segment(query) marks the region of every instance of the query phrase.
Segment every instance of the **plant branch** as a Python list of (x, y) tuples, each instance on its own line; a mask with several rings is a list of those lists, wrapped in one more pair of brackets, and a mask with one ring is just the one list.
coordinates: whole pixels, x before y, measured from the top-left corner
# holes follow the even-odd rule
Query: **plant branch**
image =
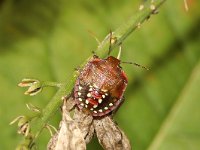
[[(165, 1), (166, 0), (148, 0), (147, 2), (141, 5), (140, 5), (139, 9), (128, 21), (123, 24), (117, 29), (112, 33), (112, 37), (116, 38), (116, 41), (112, 44), (111, 49), (111, 50), (120, 45), (132, 32), (138, 28), (140, 28), (141, 25), (144, 21), (149, 19), (149, 18), (152, 14), (156, 14), (158, 9)], [(100, 44), (95, 52), (98, 56), (103, 57), (107, 54), (107, 50), (109, 46), (110, 42), (109, 44), (110, 37), (108, 34), (105, 39)]]
[[(116, 38), (116, 40), (112, 43), (111, 44), (111, 50), (119, 45), (136, 29), (147, 19), (151, 16), (150, 15), (155, 13), (160, 5), (166, 0), (152, 0), (150, 3), (148, 0), (145, 4), (141, 5), (139, 10), (125, 23), (115, 31), (113, 32), (112, 37)], [(41, 119), (38, 124), (38, 128), (39, 134), (42, 130), (46, 123), (47, 124), (49, 120), (60, 107), (62, 105), (62, 101), (61, 98), (66, 95), (70, 94), (74, 86), (75, 81), (78, 75), (78, 71), (75, 71), (72, 76), (70, 82), (66, 82), (66, 83), (62, 85), (61, 84), (59, 89), (57, 92), (51, 100), (43, 110), (41, 114)], [(110, 33), (100, 44), (95, 52), (99, 57), (104, 57), (107, 55), (110, 42)], [(87, 60), (82, 65), (82, 67), (89, 61)]]

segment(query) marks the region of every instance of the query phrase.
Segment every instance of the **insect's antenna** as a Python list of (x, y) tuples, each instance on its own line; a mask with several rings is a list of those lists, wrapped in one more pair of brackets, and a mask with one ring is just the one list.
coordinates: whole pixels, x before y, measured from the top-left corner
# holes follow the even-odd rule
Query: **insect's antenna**
[(150, 69), (146, 67), (137, 63), (133, 62), (120, 62), (122, 63), (136, 65), (134, 66), (140, 67), (144, 69), (148, 70)]
[(110, 55), (111, 51), (112, 38), (112, 31), (110, 29), (110, 34), (109, 38), (110, 37), (109, 42), (109, 46), (108, 57)]
[(91, 36), (95, 39), (99, 46), (101, 44), (99, 40), (95, 34), (95, 33), (89, 30), (88, 31), (88, 32), (90, 35)]

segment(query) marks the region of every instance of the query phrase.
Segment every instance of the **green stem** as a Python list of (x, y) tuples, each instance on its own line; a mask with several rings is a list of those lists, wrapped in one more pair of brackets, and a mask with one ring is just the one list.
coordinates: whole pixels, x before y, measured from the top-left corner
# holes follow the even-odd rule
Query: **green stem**
[[(112, 37), (118, 38), (114, 44), (112, 44), (111, 50), (123, 42), (134, 30), (138, 28), (138, 26), (144, 22), (154, 11), (166, 0), (154, 0), (153, 3), (148, 1), (142, 6), (144, 6), (143, 9), (139, 10), (125, 23), (115, 31), (113, 33)], [(64, 96), (70, 94), (74, 86), (75, 81), (78, 75), (76, 71), (72, 74), (71, 81), (65, 84), (61, 85), (60, 86), (59, 90), (57, 92), (45, 108), (43, 109), (41, 119), (39, 122), (38, 130), (40, 133), (44, 126), (54, 114), (60, 107), (62, 104), (62, 99), (61, 101), (62, 96)], [(96, 51), (95, 52), (99, 57), (103, 57), (107, 55), (108, 51), (109, 43), (110, 39), (109, 36), (107, 36), (98, 47)], [(87, 61), (84, 62), (82, 66), (84, 66)], [(90, 56), (89, 60), (91, 58)], [(151, 9), (154, 8), (156, 9)]]
[[(60, 84), (60, 88), (59, 89), (51, 100), (43, 110), (41, 114), (41, 115), (40, 119), (41, 118), (38, 123), (37, 126), (37, 131), (36, 136), (35, 138), (39, 137), (38, 136), (42, 131), (44, 127), (48, 122), (49, 120), (55, 113), (60, 107), (61, 106), (63, 101), (62, 102), (62, 97), (70, 94), (73, 88), (74, 84), (75, 81), (78, 74), (76, 73), (78, 72), (74, 72), (72, 76), (71, 81), (68, 81), (68, 82), (64, 84)], [(34, 139), (36, 140), (38, 139), (36, 139)]]
[(63, 84), (62, 83), (54, 82), (46, 81), (42, 83), (42, 86), (45, 87), (50, 87), (48, 86), (53, 87), (62, 87)]
[[(140, 6), (141, 7), (143, 7), (135, 13), (134, 14), (128, 21), (123, 24), (117, 29), (113, 32), (112, 37), (116, 38), (117, 39), (115, 43), (113, 44), (112, 45), (111, 50), (120, 45), (135, 29), (139, 28), (142, 23), (146, 20), (148, 20), (151, 15), (155, 13), (162, 3), (163, 3), (167, 0), (148, 0), (147, 2)], [(98, 47), (96, 51), (95, 52), (98, 56), (103, 57), (107, 55), (107, 50), (110, 44), (110, 39), (108, 34), (106, 37)]]

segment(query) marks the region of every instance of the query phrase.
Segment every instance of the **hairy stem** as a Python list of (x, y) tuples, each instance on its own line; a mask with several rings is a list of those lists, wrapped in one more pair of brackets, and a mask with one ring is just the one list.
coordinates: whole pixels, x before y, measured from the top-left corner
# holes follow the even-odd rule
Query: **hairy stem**
[[(133, 16), (126, 22), (121, 25), (117, 30), (112, 33), (112, 37), (117, 39), (116, 40), (113, 44), (112, 43), (111, 50), (120, 45), (135, 29), (140, 28), (141, 24), (146, 20), (148, 20), (151, 15), (157, 13), (158, 9), (159, 8), (161, 4), (165, 2), (165, 0), (148, 0), (147, 2), (139, 6), (137, 13), (136, 11)], [(108, 34), (98, 47), (96, 51), (95, 52), (98, 56), (103, 57), (107, 54), (107, 50), (109, 46), (110, 42), (110, 37)]]
[[(126, 22), (115, 31), (114, 31), (112, 35), (116, 40), (112, 43), (111, 48), (111, 50), (119, 45), (136, 29), (147, 19), (151, 16), (150, 15), (155, 13), (160, 5), (166, 0), (150, 0), (152, 1), (148, 1), (142, 5), (141, 5), (139, 10)], [(41, 120), (39, 120), (38, 130), (36, 130), (40, 133), (45, 125), (56, 111), (59, 109), (62, 103), (62, 99), (61, 101), (62, 96), (69, 95), (74, 87), (74, 83), (77, 77), (78, 73), (75, 71), (72, 75), (70, 83), (69, 81), (62, 85), (60, 85), (60, 87), (56, 94), (54, 96), (44, 109), (43, 109), (41, 117)], [(108, 53), (108, 49), (110, 42), (110, 33), (100, 44), (95, 52), (99, 57), (105, 57)], [(84, 66), (87, 61), (86, 61), (81, 65)]]

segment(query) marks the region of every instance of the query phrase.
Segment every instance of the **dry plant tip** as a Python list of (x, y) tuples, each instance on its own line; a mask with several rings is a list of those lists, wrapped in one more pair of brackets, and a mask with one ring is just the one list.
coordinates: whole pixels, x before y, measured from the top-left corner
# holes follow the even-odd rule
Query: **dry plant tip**
[(25, 117), (26, 116), (19, 116), (17, 117), (10, 122), (9, 125), (12, 125), (16, 122)]
[(144, 5), (142, 3), (139, 7), (139, 9), (140, 11), (144, 9)]
[(56, 134), (58, 132), (56, 128), (53, 126), (49, 124), (46, 124), (45, 127), (49, 132), (52, 138), (53, 134), (54, 136), (52, 129), (55, 131)]
[(184, 6), (186, 11), (190, 10), (189, 9), (188, 7), (187, 0), (184, 0)]
[(154, 4), (151, 4), (150, 7), (150, 9), (154, 11), (156, 8)]
[(141, 23), (138, 23), (137, 26), (138, 29), (142, 28), (141, 27)]
[(26, 106), (30, 111), (37, 112), (41, 112), (41, 110), (37, 107), (32, 104), (26, 104)]

